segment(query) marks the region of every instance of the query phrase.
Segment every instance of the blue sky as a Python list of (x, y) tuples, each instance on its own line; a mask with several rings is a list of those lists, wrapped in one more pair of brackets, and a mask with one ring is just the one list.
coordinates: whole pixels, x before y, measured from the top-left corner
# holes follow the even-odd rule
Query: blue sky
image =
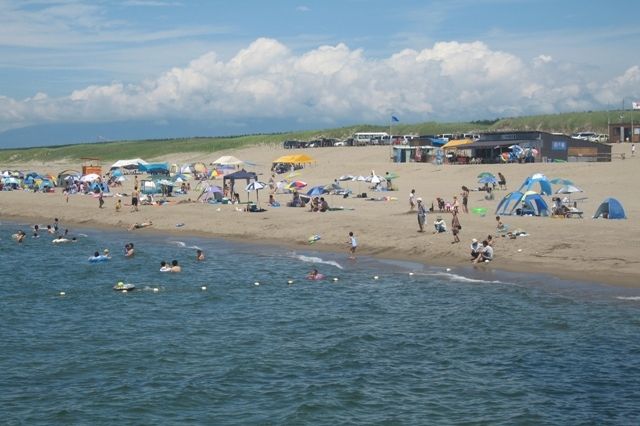
[(244, 133), (333, 126), (357, 123), (386, 123), (392, 112), (404, 122), (474, 120), (507, 116), (621, 107), (640, 97), (640, 55), (636, 52), (640, 41), (640, 2), (616, 0), (609, 1), (483, 0), (409, 1), (354, 0), (294, 1), (79, 0), (0, 0), (0, 133), (0, 146), (74, 142), (81, 140)]

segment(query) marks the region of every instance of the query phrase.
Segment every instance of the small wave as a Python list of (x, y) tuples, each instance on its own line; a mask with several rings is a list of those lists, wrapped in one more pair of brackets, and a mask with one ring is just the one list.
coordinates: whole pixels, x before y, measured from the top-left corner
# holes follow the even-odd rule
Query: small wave
[(486, 280), (470, 278), (465, 276), (453, 273), (443, 272), (436, 272), (432, 273), (416, 273), (419, 275), (429, 276), (444, 277), (451, 281), (471, 283), (499, 284), (507, 284), (503, 282), (498, 280)]
[(88, 237), (88, 235), (83, 233), (78, 233), (77, 235), (81, 237)]
[(637, 301), (640, 301), (640, 296), (619, 296), (615, 298), (621, 300)]
[(334, 266), (342, 270), (343, 268), (340, 264), (335, 261), (325, 260), (322, 259), (322, 258), (310, 256), (300, 255), (295, 255), (294, 253), (294, 258), (295, 258), (303, 262), (313, 263), (320, 264), (324, 264)]
[(171, 241), (170, 243), (177, 245), (180, 247), (186, 247), (186, 243), (185, 243), (181, 241)]
[(194, 245), (187, 247), (190, 249), (200, 250), (202, 249), (198, 246)]

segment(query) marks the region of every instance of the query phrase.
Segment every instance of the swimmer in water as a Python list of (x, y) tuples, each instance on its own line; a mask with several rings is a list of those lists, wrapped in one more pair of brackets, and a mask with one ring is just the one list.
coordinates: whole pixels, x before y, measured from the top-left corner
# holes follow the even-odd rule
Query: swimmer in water
[(135, 254), (134, 248), (134, 244), (132, 243), (127, 243), (125, 246), (125, 257), (133, 257)]
[(177, 273), (181, 272), (181, 268), (179, 265), (177, 260), (174, 260), (172, 261), (171, 272), (176, 273)]
[(161, 261), (161, 265), (160, 272), (171, 272), (171, 268), (167, 263), (166, 261)]
[(308, 279), (312, 279), (314, 280), (318, 278), (319, 274), (318, 270), (315, 267), (313, 270), (308, 273), (307, 277)]
[(197, 261), (201, 261), (205, 260), (205, 256), (202, 250), (201, 249), (197, 249), (196, 255), (196, 259)]

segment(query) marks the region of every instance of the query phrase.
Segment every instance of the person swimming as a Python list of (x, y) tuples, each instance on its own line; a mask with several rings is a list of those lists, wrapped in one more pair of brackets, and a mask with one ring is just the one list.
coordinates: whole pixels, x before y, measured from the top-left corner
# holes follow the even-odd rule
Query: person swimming
[(168, 266), (166, 261), (161, 261), (161, 265), (160, 272), (171, 272), (171, 268), (169, 265)]
[(178, 273), (181, 272), (181, 268), (179, 265), (177, 260), (173, 260), (170, 272), (174, 273)]
[(197, 261), (201, 261), (205, 260), (205, 256), (202, 250), (201, 249), (197, 249), (196, 255), (196, 259)]

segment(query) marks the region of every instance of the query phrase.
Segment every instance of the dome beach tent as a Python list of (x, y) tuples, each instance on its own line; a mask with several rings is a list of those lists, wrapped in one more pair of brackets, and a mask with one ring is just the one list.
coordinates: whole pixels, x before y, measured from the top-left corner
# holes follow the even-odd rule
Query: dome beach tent
[(530, 191), (536, 183), (540, 185), (540, 194), (550, 195), (553, 193), (551, 185), (547, 177), (539, 173), (537, 173), (525, 179), (518, 191), (525, 192)]
[(496, 215), (511, 215), (520, 204), (521, 199), (524, 195), (522, 192), (516, 191), (508, 194), (500, 201), (496, 209)]
[(548, 205), (540, 195), (532, 191), (530, 191), (524, 194), (518, 191), (507, 194), (500, 202), (496, 210), (496, 215), (512, 215), (519, 209), (526, 214), (531, 214), (535, 216), (548, 216), (549, 212)]
[(606, 198), (600, 205), (596, 211), (593, 217), (594, 219), (601, 216), (608, 219), (627, 219), (622, 205), (617, 199), (613, 198)]

